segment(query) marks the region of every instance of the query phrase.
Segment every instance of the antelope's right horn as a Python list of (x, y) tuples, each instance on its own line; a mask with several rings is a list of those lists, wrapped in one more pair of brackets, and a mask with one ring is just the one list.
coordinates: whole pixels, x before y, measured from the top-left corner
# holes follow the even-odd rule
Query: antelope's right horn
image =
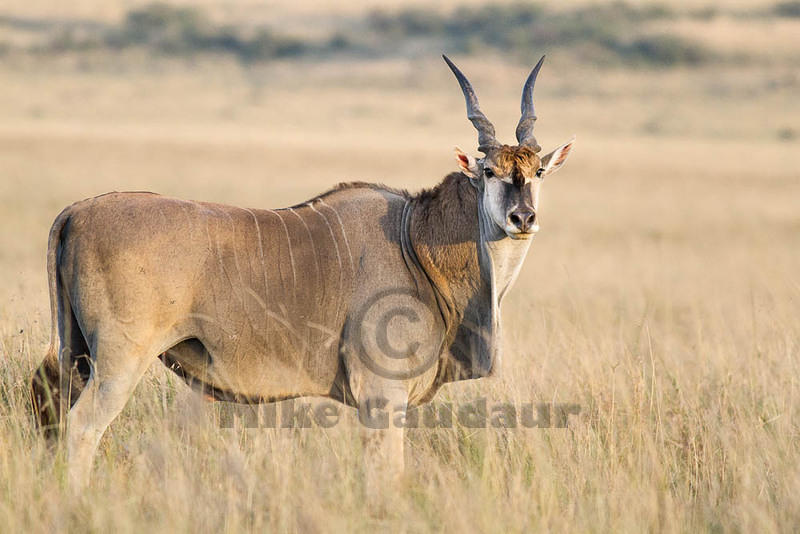
[(467, 115), (468, 119), (473, 123), (478, 132), (478, 150), (485, 153), (490, 149), (499, 146), (499, 144), (495, 137), (495, 130), (492, 124), (479, 108), (478, 99), (471, 84), (461, 71), (451, 62), (447, 56), (443, 55), (443, 58), (454, 74), (460, 85), (466, 101)]

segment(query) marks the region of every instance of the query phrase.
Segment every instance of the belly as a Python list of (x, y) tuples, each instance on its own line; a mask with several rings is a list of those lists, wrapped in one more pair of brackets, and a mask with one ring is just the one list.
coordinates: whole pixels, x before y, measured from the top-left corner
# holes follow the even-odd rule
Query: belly
[[(336, 378), (338, 364), (335, 353), (319, 359), (321, 349), (314, 358), (309, 352), (291, 352), (288, 348), (279, 353), (264, 352), (257, 348), (240, 345), (236, 351), (220, 348), (196, 338), (190, 338), (179, 343), (161, 355), (162, 362), (193, 386), (220, 400), (252, 403), (278, 400), (302, 396), (324, 396), (329, 394)], [(328, 362), (324, 366), (319, 362)]]

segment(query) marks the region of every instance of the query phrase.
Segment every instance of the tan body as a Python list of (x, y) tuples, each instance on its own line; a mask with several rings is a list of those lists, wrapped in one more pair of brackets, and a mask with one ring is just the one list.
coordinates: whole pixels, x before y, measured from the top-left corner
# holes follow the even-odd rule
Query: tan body
[[(179, 200), (146, 193), (115, 193), (78, 203), (65, 212), (57, 271), (62, 290), (66, 293), (91, 353), (103, 349), (104, 339), (121, 340), (152, 358), (166, 352), (170, 362), (178, 363), (184, 372), (213, 388), (217, 394), (255, 402), (304, 395), (344, 397), (347, 388), (340, 373), (339, 340), (358, 277), (361, 284), (369, 282), (370, 273), (387, 272), (387, 266), (402, 263), (398, 242), (386, 241), (381, 226), (358, 226), (358, 219), (366, 212), (398, 221), (405, 199), (397, 195), (370, 190), (346, 189), (298, 207), (278, 210), (259, 210)], [(208, 353), (198, 353), (184, 340), (198, 340)], [(402, 277), (391, 282), (403, 284)]]

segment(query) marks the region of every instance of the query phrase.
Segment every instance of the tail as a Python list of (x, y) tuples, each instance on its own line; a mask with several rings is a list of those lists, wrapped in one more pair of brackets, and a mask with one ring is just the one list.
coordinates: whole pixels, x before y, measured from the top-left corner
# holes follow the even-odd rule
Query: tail
[[(34, 374), (31, 381), (31, 401), (35, 418), (47, 435), (57, 432), (61, 418), (62, 376), (59, 358), (58, 311), (61, 298), (58, 280), (57, 264), (63, 229), (70, 218), (71, 206), (63, 210), (54, 221), (49, 234), (47, 254), (47, 266), (51, 319), (50, 345), (44, 359)], [(71, 314), (71, 310), (61, 310), (67, 312)]]

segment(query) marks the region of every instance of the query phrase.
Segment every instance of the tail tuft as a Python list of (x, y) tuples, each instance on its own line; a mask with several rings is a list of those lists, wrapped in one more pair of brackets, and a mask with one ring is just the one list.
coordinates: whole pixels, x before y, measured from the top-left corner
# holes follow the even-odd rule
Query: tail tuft
[(31, 380), (31, 403), (35, 419), (46, 436), (51, 437), (57, 434), (60, 421), (60, 381), (59, 362), (56, 355), (50, 351), (34, 374)]

